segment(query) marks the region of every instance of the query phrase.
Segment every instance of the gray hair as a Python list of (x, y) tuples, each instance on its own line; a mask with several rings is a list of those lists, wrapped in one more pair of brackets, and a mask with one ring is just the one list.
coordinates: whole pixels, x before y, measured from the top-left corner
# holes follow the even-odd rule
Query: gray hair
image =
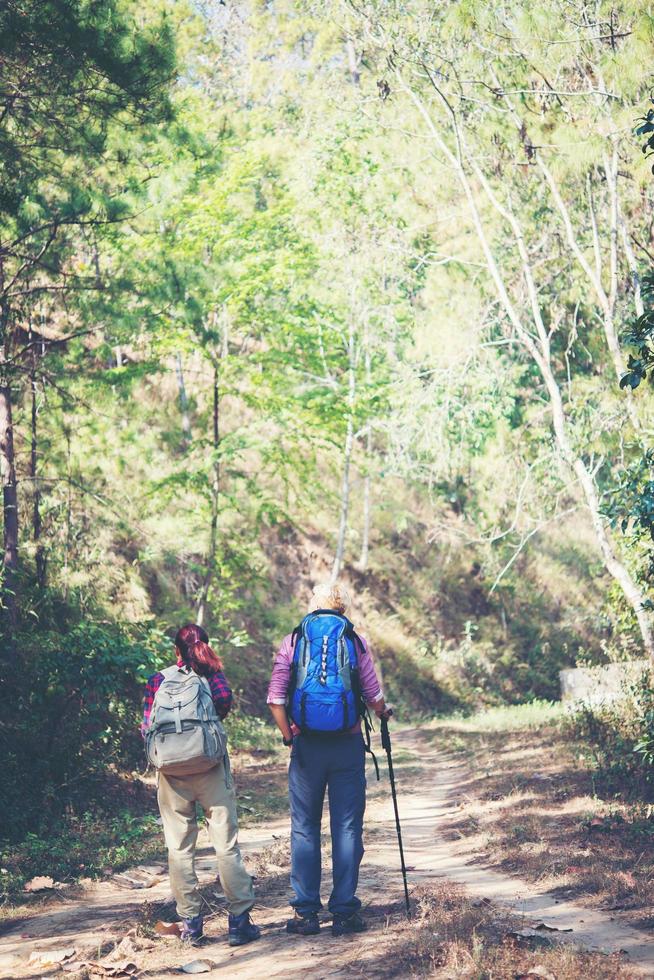
[(333, 609), (341, 613), (345, 614), (351, 605), (351, 598), (346, 588), (339, 583), (322, 582), (316, 585), (313, 589), (309, 607), (309, 611), (313, 611), (317, 609)]

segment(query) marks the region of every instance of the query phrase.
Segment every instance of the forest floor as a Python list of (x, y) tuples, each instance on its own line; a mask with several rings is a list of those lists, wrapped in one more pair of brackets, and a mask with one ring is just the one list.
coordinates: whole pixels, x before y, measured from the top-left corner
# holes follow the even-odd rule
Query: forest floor
[[(206, 835), (202, 831), (197, 864), (206, 904), (206, 938), (197, 949), (185, 949), (176, 938), (157, 934), (154, 924), (174, 918), (164, 864), (158, 861), (32, 900), (5, 920), (0, 941), (0, 978), (33, 978), (60, 975), (77, 979), (101, 977), (171, 978), (192, 961), (207, 961), (210, 974), (249, 979), (280, 976), (316, 980), (331, 977), (538, 977), (559, 980), (623, 980), (639, 976), (654, 977), (654, 939), (641, 908), (634, 922), (623, 909), (605, 907), (615, 893), (600, 886), (591, 891), (584, 876), (562, 886), (555, 873), (573, 875), (585, 849), (589, 872), (601, 865), (599, 852), (593, 856), (592, 819), (586, 832), (574, 815), (573, 797), (583, 810), (588, 801), (564, 790), (562, 754), (553, 750), (553, 733), (480, 734), (438, 726), (397, 732), (394, 743), (402, 823), (412, 904), (412, 920), (406, 921), (392, 807), (384, 765), (380, 784), (369, 771), (369, 803), (366, 816), (366, 848), (359, 889), (370, 930), (356, 937), (334, 940), (326, 923), (320, 936), (304, 939), (284, 934), (288, 908), (289, 823), (286, 813), (242, 827), (241, 844), (248, 867), (256, 877), (257, 905), (253, 916), (264, 932), (261, 941), (235, 950), (226, 944), (226, 913)], [(285, 763), (252, 759), (236, 767), (239, 796), (255, 814), (284, 798)], [(605, 843), (611, 829), (603, 831), (607, 881), (616, 874), (617, 852)], [(559, 809), (559, 827), (552, 829), (551, 809)], [(513, 831), (524, 823), (530, 833)], [(538, 791), (528, 793), (527, 778)]]

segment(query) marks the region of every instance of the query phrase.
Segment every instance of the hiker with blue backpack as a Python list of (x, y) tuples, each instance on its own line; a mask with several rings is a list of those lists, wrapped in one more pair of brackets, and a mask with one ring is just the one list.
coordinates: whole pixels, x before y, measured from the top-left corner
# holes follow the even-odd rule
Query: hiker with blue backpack
[(202, 806), (209, 836), (217, 857), (220, 881), (227, 900), (229, 915), (229, 945), (239, 946), (260, 938), (260, 930), (249, 919), (254, 900), (253, 881), (244, 866), (239, 849), (236, 797), (230, 770), (226, 733), (221, 723), (231, 708), (232, 694), (224, 675), (221, 662), (209, 644), (209, 637), (201, 626), (191, 624), (180, 628), (175, 638), (176, 663), (149, 678), (145, 692), (142, 730), (148, 759), (157, 771), (158, 801), (169, 858), (170, 885), (181, 921), (181, 939), (193, 945), (201, 939), (203, 932), (202, 902), (195, 870), (195, 854), (198, 831), (196, 802)]
[[(289, 788), (291, 823), (291, 885), (296, 897), (291, 901), (295, 916), (285, 925), (288, 933), (309, 937), (319, 932), (321, 865), (321, 824), (324, 796), (328, 788), (332, 853), (333, 888), (327, 905), (332, 916), (332, 936), (362, 932), (367, 926), (358, 912), (362, 904), (356, 895), (360, 863), (364, 852), (362, 837), (366, 792), (364, 740), (360, 724), (368, 705), (383, 720), (390, 716), (367, 645), (345, 614), (351, 604), (346, 590), (338, 584), (315, 587), (310, 612), (293, 632), (285, 637), (275, 658), (267, 699), (285, 745), (290, 747)], [(369, 749), (369, 726), (365, 726)]]

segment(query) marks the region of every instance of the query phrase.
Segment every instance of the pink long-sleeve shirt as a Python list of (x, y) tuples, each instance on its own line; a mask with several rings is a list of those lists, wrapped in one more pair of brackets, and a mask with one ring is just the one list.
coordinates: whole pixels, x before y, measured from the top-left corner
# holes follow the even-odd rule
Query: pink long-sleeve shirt
[[(292, 635), (288, 634), (283, 640), (275, 658), (270, 682), (268, 690), (267, 703), (285, 705), (290, 684), (293, 656)], [(367, 703), (371, 704), (381, 699), (383, 695), (380, 684), (366, 640), (358, 634), (363, 646), (363, 652), (359, 652), (358, 659), (359, 675), (362, 695)], [(353, 734), (358, 732), (361, 726), (359, 720), (348, 732)], [(300, 730), (292, 723), (291, 728), (294, 734)]]

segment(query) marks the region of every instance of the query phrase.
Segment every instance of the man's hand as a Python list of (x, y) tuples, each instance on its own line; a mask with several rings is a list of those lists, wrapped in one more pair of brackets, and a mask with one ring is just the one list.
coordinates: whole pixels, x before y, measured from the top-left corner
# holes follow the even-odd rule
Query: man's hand
[(378, 718), (388, 720), (393, 713), (392, 708), (386, 704), (383, 697), (370, 705)]
[(290, 746), (292, 743), (292, 733), (287, 714), (286, 705), (269, 704), (269, 706), (274, 719), (281, 733), (285, 745)]

